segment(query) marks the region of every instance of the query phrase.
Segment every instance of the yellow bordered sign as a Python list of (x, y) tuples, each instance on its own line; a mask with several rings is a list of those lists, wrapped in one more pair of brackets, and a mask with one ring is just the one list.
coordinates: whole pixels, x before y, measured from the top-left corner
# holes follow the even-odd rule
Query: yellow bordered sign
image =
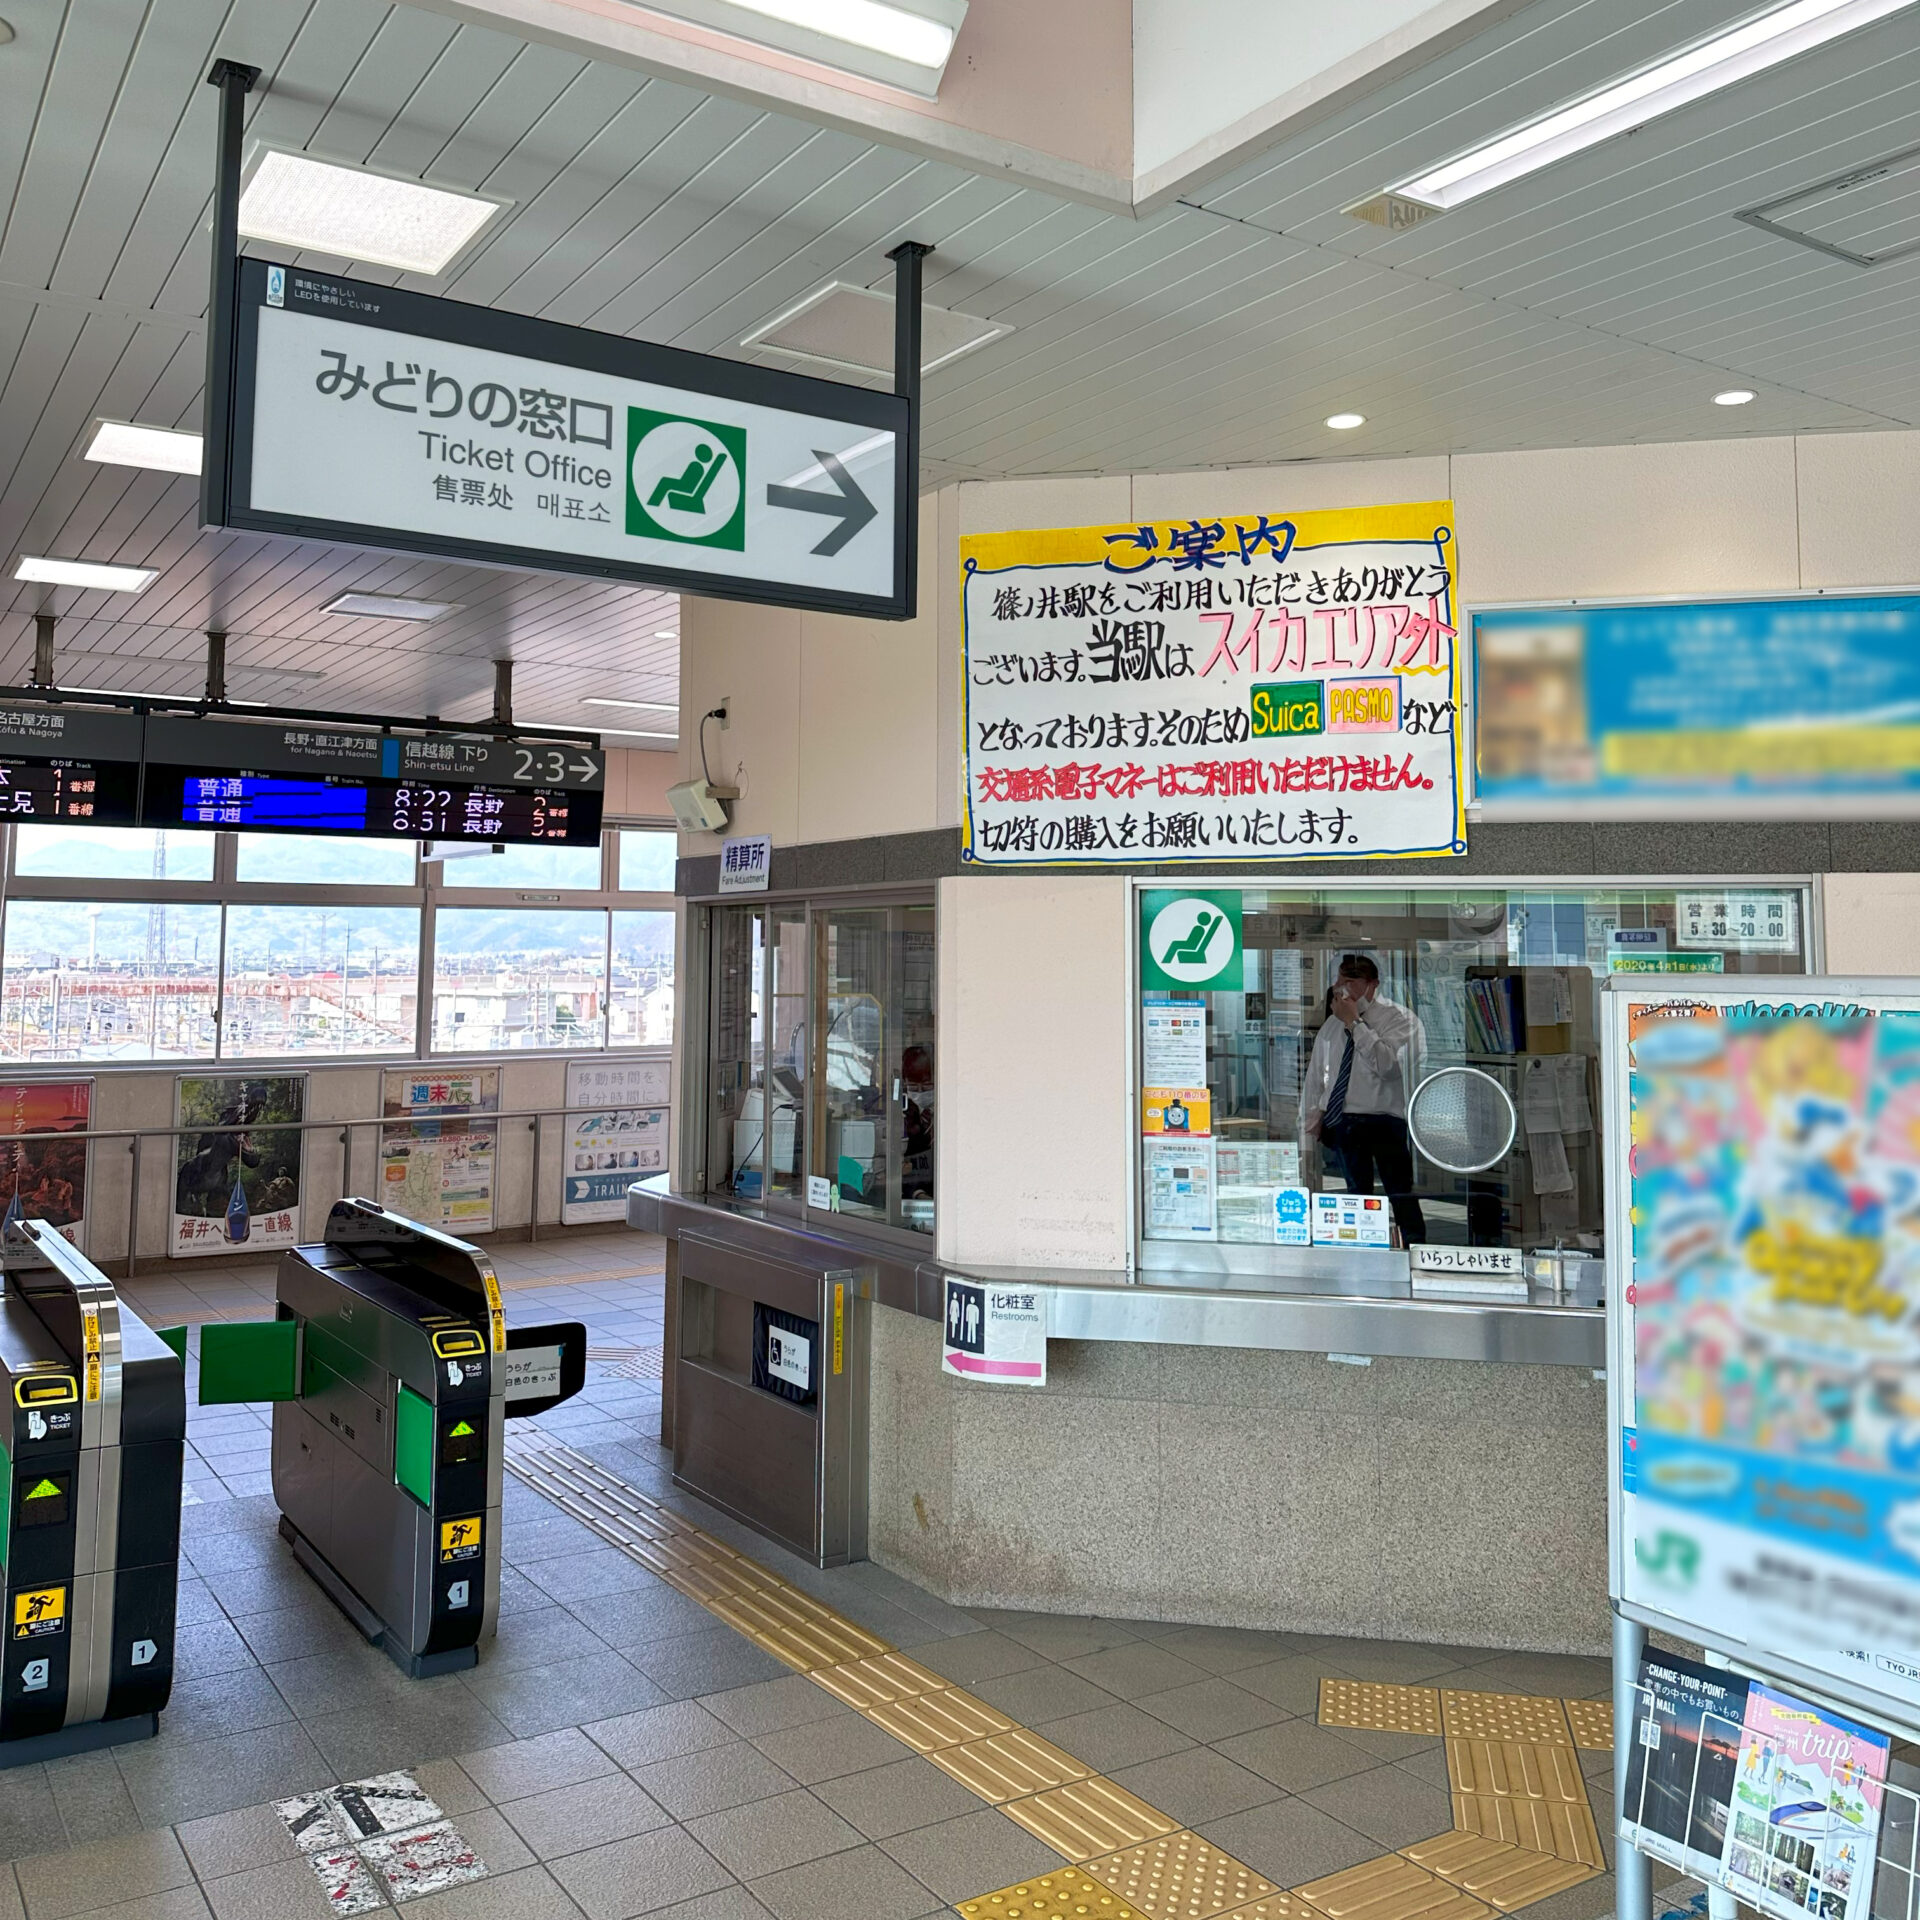
[(87, 1306), (82, 1309), (85, 1378), (86, 1382), (85, 1397), (88, 1403), (96, 1403), (101, 1399), (102, 1383), (101, 1343), (98, 1308), (93, 1306)]
[(29, 1639), (64, 1633), (66, 1624), (66, 1586), (18, 1592), (13, 1597), (12, 1634), (15, 1639)]
[(439, 1559), (442, 1564), (468, 1560), (478, 1557), (482, 1550), (484, 1522), (481, 1516), (440, 1522), (439, 1534)]
[(506, 1350), (506, 1328), (498, 1281), (491, 1264), (482, 1264), (480, 1270), (488, 1306), (492, 1340), (492, 1351), (503, 1354)]

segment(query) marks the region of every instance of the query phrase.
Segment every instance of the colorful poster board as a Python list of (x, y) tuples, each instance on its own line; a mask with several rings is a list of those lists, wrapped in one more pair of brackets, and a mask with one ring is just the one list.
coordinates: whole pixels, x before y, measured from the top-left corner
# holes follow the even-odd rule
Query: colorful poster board
[(498, 1122), (470, 1117), (499, 1109), (499, 1069), (388, 1069), (383, 1076), (383, 1114), (388, 1117), (411, 1116), (401, 1124), (382, 1127), (381, 1203), (387, 1208), (427, 1224), (465, 1234), (490, 1232), (494, 1225), (495, 1177)]
[(1813, 811), (1920, 791), (1920, 595), (1885, 595), (1630, 606), (1487, 610), (1473, 614), (1476, 794), (1485, 809), (1509, 817), (1539, 817), (1658, 800), (1665, 810), (1737, 817), (1758, 798), (1779, 799)]
[(1879, 994), (1840, 978), (1780, 987), (1703, 978), (1657, 985), (1614, 977), (1606, 1004), (1610, 1373), (1617, 1468), (1613, 1512), (1613, 1593), (1630, 1614), (1895, 1724), (1920, 1726), (1920, 1670), (1913, 1623), (1920, 1618), (1920, 999)]
[(568, 1062), (565, 1099), (568, 1110), (562, 1177), (561, 1223), (572, 1224), (625, 1220), (627, 1189), (633, 1182), (668, 1170), (670, 1064), (664, 1060), (582, 1060)]
[(90, 1143), (84, 1139), (61, 1139), (63, 1134), (84, 1133), (89, 1124), (92, 1080), (0, 1082), (0, 1133), (44, 1136), (0, 1142), (0, 1218), (12, 1213), (16, 1206), (25, 1217), (47, 1222), (72, 1242), (80, 1245), (85, 1216)]
[(1328, 512), (1260, 514), (970, 536), (962, 540), (964, 861), (989, 866), (1137, 864), (1234, 859), (1360, 859), (1451, 855), (1465, 852), (1457, 552), (1449, 501)]
[(304, 1135), (297, 1129), (304, 1116), (305, 1074), (180, 1076), (176, 1081), (174, 1190), (168, 1253), (176, 1257), (266, 1251), (295, 1245), (299, 1237)]

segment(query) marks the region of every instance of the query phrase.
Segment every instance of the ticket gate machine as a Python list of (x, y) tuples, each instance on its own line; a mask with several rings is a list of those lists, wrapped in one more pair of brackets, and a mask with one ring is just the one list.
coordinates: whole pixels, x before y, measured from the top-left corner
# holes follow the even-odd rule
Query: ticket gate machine
[(367, 1637), (416, 1678), (472, 1666), (498, 1618), (504, 1419), (543, 1411), (573, 1396), (585, 1381), (585, 1329), (579, 1322), (508, 1330), (493, 1269), (481, 1249), (360, 1199), (347, 1198), (332, 1207), (322, 1243), (289, 1249), (279, 1263), (276, 1322), (204, 1329), (201, 1399), (273, 1399), (272, 1478), (282, 1532), (299, 1561)]
[(177, 1352), (118, 1302), (112, 1283), (49, 1224), (17, 1217), (0, 1228), (0, 1385), (7, 1413), (4, 1474), (0, 1476), (0, 1546), (4, 1551), (4, 1656), (0, 1658), (0, 1768), (153, 1736), (172, 1681), (185, 1426), (184, 1366)]

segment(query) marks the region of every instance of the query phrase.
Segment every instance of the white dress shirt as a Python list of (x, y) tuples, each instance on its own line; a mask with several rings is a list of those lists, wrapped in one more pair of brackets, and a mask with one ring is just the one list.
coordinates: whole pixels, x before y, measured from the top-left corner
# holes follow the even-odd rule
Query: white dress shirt
[[(1362, 1008), (1351, 1029), (1354, 1040), (1353, 1064), (1344, 1107), (1344, 1114), (1386, 1114), (1405, 1118), (1409, 1077), (1417, 1072), (1425, 1050), (1424, 1027), (1416, 1014), (1376, 995)], [(1344, 1054), (1348, 1029), (1338, 1017), (1330, 1016), (1319, 1031), (1310, 1056), (1302, 1098), (1304, 1115), (1311, 1121), (1325, 1114)]]

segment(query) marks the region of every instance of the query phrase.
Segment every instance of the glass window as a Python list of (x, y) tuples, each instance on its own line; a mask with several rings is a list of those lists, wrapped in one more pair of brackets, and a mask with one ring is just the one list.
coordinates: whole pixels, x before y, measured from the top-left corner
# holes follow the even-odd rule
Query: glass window
[[(1604, 1208), (1598, 1030), (1599, 995), (1609, 971), (1795, 974), (1806, 971), (1807, 891), (1795, 886), (1592, 891), (1548, 886), (1514, 889), (1181, 892), (1151, 888), (1143, 896), (1140, 1142), (1144, 1239), (1150, 1242), (1213, 1243), (1227, 1266), (1272, 1267), (1279, 1247), (1304, 1242), (1307, 1193), (1353, 1191), (1377, 1199), (1402, 1240), (1603, 1252)], [(1475, 1173), (1446, 1171), (1475, 1158), (1409, 1123), (1409, 1096), (1440, 1070), (1514, 1122), (1510, 1145)], [(1199, 964), (1200, 917), (1238, 902), (1238, 946), (1218, 986), (1188, 991), (1176, 983)]]
[(432, 1006), (432, 1047), (435, 1052), (498, 1052), (550, 1048), (596, 1049), (605, 1043), (608, 915), (602, 911), (461, 908), (438, 910), (435, 919), (435, 971)]
[(236, 879), (240, 882), (353, 885), (414, 885), (416, 881), (415, 843), (356, 836), (255, 834), (236, 834), (237, 845)]
[(600, 847), (512, 845), (493, 855), (458, 858), (437, 863), (441, 885), (447, 889), (518, 888), (550, 890), (597, 890), (603, 885)]
[(151, 828), (72, 827), (67, 825), (22, 823), (15, 828), (15, 871), (18, 876), (55, 878), (206, 881), (213, 879), (216, 835), (208, 832), (171, 831)]
[(215, 1012), (221, 909), (215, 904), (13, 901), (6, 910), (4, 952), (0, 957), (0, 1056), (20, 1061), (210, 1058), (215, 1050)]
[(419, 913), (415, 908), (333, 907), (275, 904), (230, 907), (227, 918), (222, 1003), (222, 1051), (229, 1057), (304, 1054), (414, 1053)]
[[(713, 914), (710, 1025), (711, 1053), (708, 1065), (708, 1182), (715, 1191), (751, 1200), (763, 1197), (766, 1153), (765, 918), (762, 909), (718, 908)], [(790, 1139), (795, 1121), (787, 1109), (777, 1122)]]
[(673, 830), (625, 829), (619, 832), (618, 853), (618, 885), (621, 890), (668, 893), (674, 892), (678, 851), (678, 836)]
[(675, 914), (669, 911), (616, 911), (612, 916), (612, 944), (608, 1018), (609, 1046), (669, 1046), (673, 1038)]

